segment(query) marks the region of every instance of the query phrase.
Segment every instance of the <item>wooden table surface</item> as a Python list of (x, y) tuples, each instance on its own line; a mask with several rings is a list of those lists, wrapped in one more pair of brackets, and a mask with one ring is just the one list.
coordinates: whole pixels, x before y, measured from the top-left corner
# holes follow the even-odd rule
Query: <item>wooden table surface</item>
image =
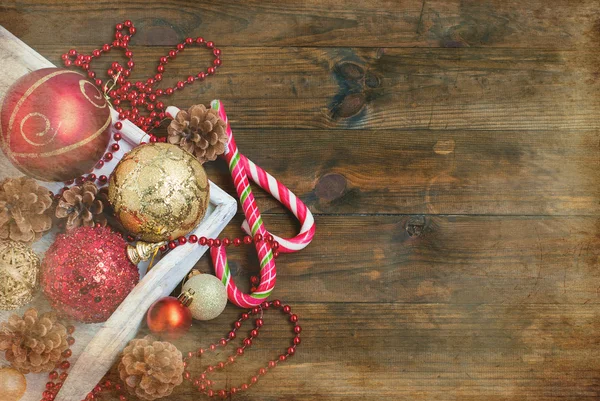
[[(112, 38), (114, 24), (130, 18), (139, 30), (132, 43), (136, 65), (134, 79), (153, 75), (157, 58), (185, 36), (201, 36), (214, 40), (223, 52), (223, 66), (215, 77), (179, 92), (169, 101), (182, 108), (219, 97), (227, 108), (240, 150), (295, 191), (309, 205), (317, 220), (317, 236), (307, 250), (280, 258), (276, 296), (293, 306), (304, 329), (297, 356), (264, 377), (254, 389), (233, 398), (239, 400), (371, 400), (577, 400), (598, 398), (600, 391), (600, 269), (600, 152), (600, 3), (588, 0), (474, 1), (354, 1), (284, 0), (192, 2), (131, 0), (118, 2), (71, 0), (1, 2), (0, 23), (55, 64), (70, 47), (90, 52)], [(239, 385), (263, 364), (286, 348), (291, 334), (287, 322), (267, 314), (265, 329), (242, 363), (236, 364), (218, 379), (224, 384)], [(176, 343), (183, 351), (204, 346), (224, 335), (239, 311), (231, 305), (213, 322), (195, 324), (190, 335)], [(268, 229), (290, 236), (298, 229), (289, 215), (265, 193), (256, 192)], [(210, 60), (205, 51), (187, 50), (168, 66), (167, 82), (189, 75)], [(246, 286), (257, 265), (253, 252), (244, 250), (231, 255), (238, 283)], [(233, 194), (226, 166), (222, 161), (207, 166), (211, 179)], [(184, 385), (168, 399), (177, 401), (205, 399)], [(231, 236), (240, 235), (241, 214), (225, 232)], [(104, 71), (109, 61), (125, 59), (113, 53), (97, 67)], [(198, 268), (210, 272), (210, 263), (204, 258)]]

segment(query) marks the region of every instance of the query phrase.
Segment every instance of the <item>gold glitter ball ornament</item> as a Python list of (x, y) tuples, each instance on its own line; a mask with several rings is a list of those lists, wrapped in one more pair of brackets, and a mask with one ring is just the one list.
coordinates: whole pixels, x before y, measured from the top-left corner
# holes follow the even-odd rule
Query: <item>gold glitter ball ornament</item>
[(210, 274), (198, 274), (190, 277), (184, 284), (182, 288), (182, 293), (192, 302), (186, 304), (192, 313), (192, 317), (197, 320), (210, 320), (215, 318), (221, 314), (225, 308), (227, 303), (227, 293), (226, 288), (222, 282), (216, 277)]
[(5, 310), (13, 310), (31, 301), (36, 287), (40, 264), (40, 260), (30, 247), (20, 242), (9, 240), (2, 240), (0, 243), (0, 309)]
[(26, 391), (27, 385), (26, 379), (24, 375), (16, 369), (8, 367), (0, 368), (0, 401), (19, 401), (24, 395)]
[(164, 143), (149, 143), (135, 148), (126, 155), (115, 168), (109, 180), (108, 197), (117, 218), (126, 230), (143, 241), (156, 242), (175, 239), (188, 233), (195, 228), (205, 215), (209, 201), (209, 185), (206, 173), (198, 160), (178, 146)]

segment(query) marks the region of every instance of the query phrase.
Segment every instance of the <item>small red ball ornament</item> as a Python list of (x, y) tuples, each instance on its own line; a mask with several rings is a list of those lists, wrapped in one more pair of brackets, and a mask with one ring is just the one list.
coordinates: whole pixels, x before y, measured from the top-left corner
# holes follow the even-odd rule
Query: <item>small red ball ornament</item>
[(179, 338), (188, 331), (192, 323), (192, 314), (189, 308), (185, 306), (178, 298), (172, 297), (164, 297), (155, 302), (148, 311), (147, 316), (147, 323), (151, 332), (164, 339), (173, 340)]
[(103, 155), (109, 143), (111, 118), (108, 104), (101, 92), (90, 80), (75, 71), (55, 68), (46, 68), (29, 73), (15, 82), (6, 95), (0, 114), (0, 143), (2, 150), (12, 163), (22, 172), (34, 178), (46, 181), (67, 181), (89, 172)]
[(138, 268), (127, 259), (127, 244), (120, 235), (107, 228), (80, 227), (67, 234), (58, 235), (54, 243), (47, 251), (41, 267), (41, 285), (53, 308), (59, 312), (77, 320), (88, 323), (106, 321), (139, 281)]

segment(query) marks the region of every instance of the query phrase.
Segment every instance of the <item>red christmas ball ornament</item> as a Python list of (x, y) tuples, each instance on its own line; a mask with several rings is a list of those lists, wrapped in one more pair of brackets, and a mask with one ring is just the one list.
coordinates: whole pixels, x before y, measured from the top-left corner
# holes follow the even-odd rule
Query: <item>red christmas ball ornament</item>
[(192, 314), (189, 308), (182, 303), (177, 297), (164, 297), (155, 302), (148, 311), (147, 316), (147, 323), (151, 332), (164, 339), (173, 340), (179, 338), (188, 331), (192, 323)]
[(47, 251), (41, 267), (41, 285), (53, 308), (59, 312), (72, 318), (86, 323), (106, 321), (139, 281), (139, 273), (137, 267), (127, 259), (127, 244), (122, 237), (108, 228), (80, 227), (67, 234), (58, 235), (54, 243)]
[(13, 84), (6, 95), (0, 114), (0, 146), (7, 157), (20, 171), (32, 177), (45, 181), (67, 181), (89, 172), (103, 155), (109, 143), (111, 118), (108, 103), (98, 88), (84, 76), (72, 70), (53, 68), (45, 68), (27, 74)]

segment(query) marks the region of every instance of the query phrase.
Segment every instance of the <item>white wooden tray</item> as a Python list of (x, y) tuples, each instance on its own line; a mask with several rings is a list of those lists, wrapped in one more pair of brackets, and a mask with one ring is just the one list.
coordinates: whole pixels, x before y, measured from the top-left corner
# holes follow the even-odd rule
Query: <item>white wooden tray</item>
[[(92, 390), (114, 363), (125, 346), (136, 334), (147, 310), (154, 301), (171, 293), (196, 263), (208, 248), (196, 245), (179, 247), (170, 252), (157, 262), (151, 271), (144, 276), (147, 264), (139, 266), (141, 279), (139, 283), (114, 313), (107, 322), (95, 324), (76, 324), (76, 343), (72, 348), (73, 354), (70, 359), (72, 366), (67, 379), (57, 397), (56, 401), (80, 401)], [(31, 71), (55, 66), (33, 50), (1, 26), (0, 27), (0, 102), (8, 89), (17, 79)], [(210, 187), (210, 204), (206, 216), (193, 232), (198, 236), (217, 237), (237, 211), (237, 201), (211, 182)], [(109, 175), (123, 154), (142, 141), (147, 141), (147, 134), (128, 121), (124, 121), (122, 131), (124, 140), (120, 142), (122, 150), (96, 174)], [(45, 388), (48, 374), (28, 374), (27, 379), (27, 391), (22, 401), (39, 400)], [(39, 293), (32, 303), (16, 311), (0, 311), (0, 321), (4, 321), (13, 313), (21, 314), (28, 308), (33, 306), (43, 311), (51, 310), (43, 294)], [(4, 157), (0, 154), (0, 179), (23, 175)], [(52, 231), (34, 244), (34, 249), (43, 259), (43, 254), (53, 242), (56, 232)], [(39, 182), (53, 191), (59, 190), (64, 184)], [(117, 113), (113, 110), (113, 121), (116, 121)]]

